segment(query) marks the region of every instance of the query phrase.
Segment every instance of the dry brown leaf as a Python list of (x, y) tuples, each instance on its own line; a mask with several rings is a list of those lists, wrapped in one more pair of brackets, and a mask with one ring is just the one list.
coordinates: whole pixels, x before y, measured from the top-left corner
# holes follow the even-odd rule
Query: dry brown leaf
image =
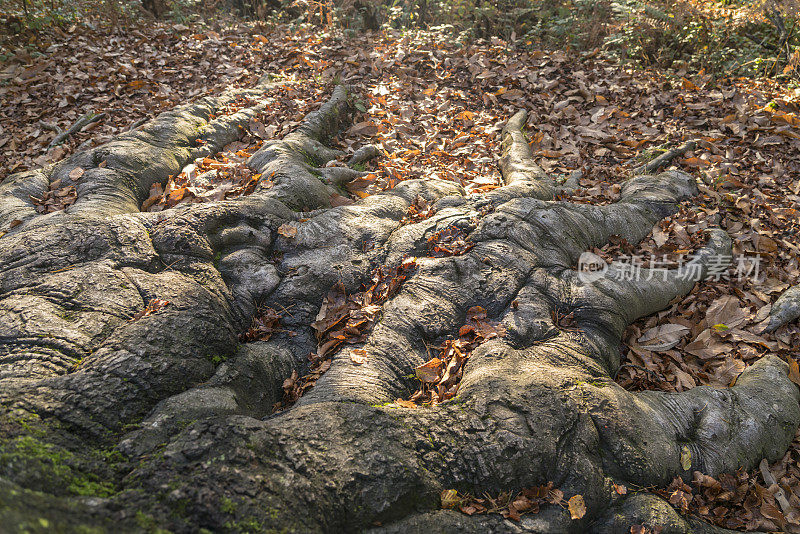
[(683, 325), (668, 323), (646, 330), (637, 341), (641, 348), (652, 351), (661, 351), (668, 350), (676, 346), (684, 335), (689, 332), (689, 328)]
[(86, 171), (84, 169), (80, 167), (76, 167), (70, 171), (68, 175), (70, 179), (74, 181), (78, 181), (83, 175)]
[(443, 368), (443, 361), (435, 357), (434, 358), (415, 368), (416, 377), (423, 383), (432, 383), (438, 381), (441, 375)]
[(277, 233), (287, 238), (293, 238), (297, 235), (298, 231), (297, 227), (286, 223), (283, 224), (278, 227)]
[(448, 490), (443, 490), (440, 496), (441, 502), (441, 507), (445, 509), (449, 509), (453, 508), (457, 506), (461, 503), (461, 499), (459, 498), (457, 490), (453, 489), (446, 489)]
[(367, 362), (367, 354), (366, 350), (362, 349), (352, 349), (350, 352), (350, 358), (353, 363), (357, 365), (363, 364)]
[(800, 386), (800, 365), (798, 365), (798, 361), (790, 357), (788, 364), (789, 364), (789, 377), (791, 381)]

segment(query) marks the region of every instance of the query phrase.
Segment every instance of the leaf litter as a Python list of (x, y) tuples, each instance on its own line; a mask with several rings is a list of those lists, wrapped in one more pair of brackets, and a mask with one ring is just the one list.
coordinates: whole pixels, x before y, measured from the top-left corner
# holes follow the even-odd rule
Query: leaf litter
[[(336, 76), (353, 84), (365, 99), (354, 127), (335, 141), (348, 153), (367, 140), (377, 146), (383, 156), (364, 165), (369, 175), (347, 186), (354, 199), (385, 190), (406, 179), (432, 177), (459, 182), (468, 193), (485, 191), (501, 185), (496, 163), (501, 122), (518, 108), (528, 108), (531, 146), (538, 164), (557, 178), (581, 169), (580, 187), (567, 200), (600, 204), (618, 200), (622, 183), (643, 157), (692, 138), (699, 146), (673, 164), (698, 178), (701, 194), (655, 227), (650, 237), (635, 247), (617, 240), (597, 251), (610, 258), (621, 253), (664, 256), (673, 265), (703, 244), (705, 229), (719, 225), (734, 238), (734, 254), (759, 258), (759, 276), (706, 281), (666, 310), (633, 324), (626, 333), (618, 382), (627, 388), (684, 391), (700, 385), (730, 386), (745, 367), (769, 351), (787, 360), (796, 376), (800, 327), (790, 323), (769, 336), (762, 331), (772, 304), (785, 288), (800, 282), (798, 243), (800, 186), (800, 92), (784, 89), (769, 80), (715, 79), (701, 73), (677, 81), (660, 72), (628, 70), (593, 54), (517, 49), (500, 39), (476, 40), (465, 46), (439, 32), (369, 33), (347, 39), (324, 32), (289, 31), (285, 28), (223, 27), (198, 34), (160, 22), (126, 32), (81, 29), (64, 33), (38, 58), (21, 51), (0, 70), (0, 160), (4, 172), (11, 173), (51, 163), (87, 146), (96, 146), (141, 120), (188, 99), (217, 92), (232, 85), (251, 86), (263, 71), (297, 81), (297, 93), (277, 100), (276, 112), (260, 118), (242, 141), (194, 165), (194, 171), (217, 171), (208, 187), (179, 174), (164, 191), (151, 191), (151, 209), (167, 209), (167, 202), (194, 202), (246, 194), (252, 177), (240, 169), (239, 151), (253, 152), (266, 135), (277, 138), (291, 131), (318, 102)], [(761, 470), (735, 475), (736, 489), (719, 492), (707, 478), (680, 485), (675, 505), (728, 528), (798, 530), (799, 519), (774, 499), (779, 485), (791, 507), (800, 508), (800, 440), (796, 439), (785, 457), (770, 466), (776, 482), (768, 485)], [(53, 183), (36, 207), (45, 213), (62, 209), (75, 200), (73, 190)], [(64, 130), (90, 111), (107, 115), (46, 151), (56, 134), (50, 124)], [(309, 383), (296, 377), (283, 386), (290, 398)], [(456, 236), (443, 235), (445, 248), (456, 250), (466, 247)], [(717, 479), (723, 489), (734, 483), (722, 476)], [(329, 359), (310, 366), (318, 373)], [(427, 210), (421, 205), (410, 221)]]

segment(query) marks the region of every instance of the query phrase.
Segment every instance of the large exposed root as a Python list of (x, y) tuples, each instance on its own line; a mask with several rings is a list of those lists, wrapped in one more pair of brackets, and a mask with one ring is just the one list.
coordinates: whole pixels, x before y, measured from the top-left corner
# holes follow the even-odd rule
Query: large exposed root
[(775, 302), (770, 312), (770, 319), (766, 329), (767, 332), (773, 332), (782, 326), (800, 318), (800, 286), (793, 286), (786, 290)]
[[(0, 186), (0, 231), (8, 231), (12, 226), (12, 221), (25, 222), (34, 218), (37, 214), (32, 197), (41, 198), (50, 184), (57, 181), (63, 186), (74, 186), (77, 190), (77, 200), (66, 212), (108, 215), (136, 212), (147, 195), (151, 185), (157, 182), (165, 182), (170, 175), (176, 175), (190, 160), (212, 154), (239, 137), (251, 118), (266, 105), (260, 99), (266, 91), (278, 85), (265, 78), (254, 89), (230, 91), (218, 97), (208, 97), (161, 114), (155, 119), (99, 147), (80, 152), (60, 162), (42, 169), (11, 175)], [(227, 104), (237, 98), (249, 98), (256, 101), (255, 105), (230, 114), (214, 117)]]
[[(514, 115), (503, 132), (501, 168), (506, 186), (472, 197), (453, 182), (412, 180), (348, 206), (330, 208), (330, 198), (351, 175), (324, 165), (340, 154), (326, 145), (352, 114), (349, 88), (339, 87), (328, 102), (284, 139), (266, 143), (247, 163), (271, 183), (242, 198), (151, 213), (136, 211), (151, 182), (165, 179), (198, 152), (185, 143), (205, 123), (220, 145), (236, 130), (207, 120), (215, 103), (205, 101), (179, 109), (132, 134), (47, 169), (12, 178), (4, 192), (19, 201), (3, 215), (24, 220), (0, 240), (0, 339), (0, 457), (16, 459), (31, 445), (71, 464), (66, 471), (51, 461), (5, 462), (0, 476), (0, 519), (21, 526), (33, 516), (87, 526), (143, 522), (176, 530), (407, 531), (428, 527), (499, 532), (624, 532), (635, 524), (662, 525), (670, 532), (720, 531), (684, 520), (656, 496), (617, 496), (611, 484), (662, 485), (695, 469), (714, 475), (782, 456), (800, 421), (799, 394), (781, 361), (769, 355), (744, 372), (730, 389), (699, 388), (680, 394), (626, 392), (612, 380), (620, 366), (618, 344), (627, 325), (691, 291), (716, 256), (731, 254), (727, 234), (714, 230), (692, 265), (694, 278), (675, 271), (657, 278), (627, 279), (612, 265), (604, 277), (586, 281), (575, 268), (581, 253), (618, 235), (633, 243), (643, 239), (655, 223), (697, 192), (692, 177), (679, 172), (637, 176), (623, 185), (619, 202), (603, 207), (552, 200), (558, 189), (533, 161), (522, 131), (525, 113)], [(309, 369), (308, 355), (322, 352), (314, 325), (333, 286), (351, 295), (361, 291), (377, 268), (397, 266), (415, 257), (416, 268), (374, 312), (375, 325), (331, 347), (329, 368), (294, 406), (272, 415), (285, 378)], [(475, 305), (506, 333), (476, 347), (462, 371), (457, 397), (431, 407), (413, 409), (394, 403), (416, 391), (415, 369), (431, 358), (430, 348), (454, 337)], [(587, 515), (574, 521), (565, 509), (551, 505), (515, 524), (497, 517), (472, 518), (437, 509), (442, 489), (496, 492), (548, 483), (585, 500)], [(94, 168), (75, 205), (61, 214), (35, 218), (21, 192), (44, 185), (50, 177), (96, 156), (104, 153), (106, 166)], [(260, 306), (281, 311), (280, 327), (268, 341), (236, 344)], [(94, 501), (75, 497), (67, 477), (114, 480), (114, 486)], [(446, 254), (429, 254), (432, 240), (457, 233), (470, 244)], [(44, 491), (24, 513), (13, 492)], [(109, 464), (99, 460), (111, 447), (124, 455)], [(427, 217), (408, 217), (421, 202), (431, 207)], [(564, 312), (574, 319), (568, 329), (556, 319)], [(164, 154), (135, 160), (157, 145)]]

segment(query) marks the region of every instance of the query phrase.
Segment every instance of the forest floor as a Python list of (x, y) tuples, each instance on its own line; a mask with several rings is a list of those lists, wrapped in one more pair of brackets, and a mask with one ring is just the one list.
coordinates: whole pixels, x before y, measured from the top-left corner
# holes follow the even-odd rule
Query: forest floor
[[(734, 238), (734, 264), (717, 279), (699, 283), (689, 295), (662, 312), (631, 325), (621, 348), (624, 363), (616, 380), (626, 388), (683, 391), (701, 385), (721, 387), (732, 384), (744, 368), (769, 351), (794, 364), (794, 378), (800, 386), (800, 324), (788, 324), (772, 334), (762, 333), (771, 305), (786, 287), (800, 283), (800, 212), (800, 90), (789, 91), (768, 80), (726, 79), (627, 69), (590, 53), (519, 50), (499, 39), (457, 45), (448, 35), (428, 32), (364, 33), (348, 38), (321, 30), (306, 31), (239, 25), (198, 32), (182, 24), (152, 23), (118, 30), (55, 29), (50, 46), (43, 55), (22, 52), (0, 65), (0, 181), (7, 175), (55, 162), (83, 147), (95, 146), (174, 105), (233, 86), (250, 86), (264, 73), (292, 81), (279, 104), (252, 122), (242, 141), (195, 165), (221, 169), (241, 166), (245, 156), (267, 138), (284, 136), (327, 97), (337, 80), (354, 85), (361, 97), (359, 118), (336, 141), (346, 153), (367, 142), (377, 145), (383, 155), (366, 166), (370, 174), (349, 187), (352, 193), (363, 197), (409, 179), (435, 176), (462, 184), (468, 192), (483, 192), (499, 186), (499, 134), (503, 122), (521, 107), (529, 110), (528, 133), (538, 164), (555, 175), (584, 173), (572, 200), (601, 204), (614, 201), (635, 167), (657, 147), (696, 139), (698, 147), (674, 164), (699, 179), (701, 194), (654, 228), (649, 238), (635, 246), (621, 240), (594, 252), (610, 259), (677, 265), (703, 243), (705, 229), (719, 225)], [(784, 458), (759, 470), (723, 475), (716, 480), (697, 472), (693, 480), (677, 480), (667, 488), (621, 488), (617, 491), (654, 491), (666, 496), (676, 508), (730, 529), (800, 531), (800, 435)], [(193, 190), (190, 168), (164, 190), (154, 190), (147, 209), (158, 210), (183, 202), (201, 202), (226, 197)], [(105, 114), (49, 151), (55, 136), (89, 113)], [(42, 212), (57, 209), (67, 193), (56, 189), (41, 203)], [(465, 514), (482, 508), (464, 505)]]

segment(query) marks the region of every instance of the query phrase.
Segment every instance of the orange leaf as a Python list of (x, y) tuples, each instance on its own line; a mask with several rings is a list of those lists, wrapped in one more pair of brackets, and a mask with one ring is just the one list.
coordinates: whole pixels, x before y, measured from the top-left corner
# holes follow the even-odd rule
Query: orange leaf
[(297, 227), (284, 223), (277, 229), (277, 233), (287, 238), (292, 238), (296, 236), (298, 231)]
[(696, 166), (708, 166), (712, 164), (709, 161), (694, 157), (684, 159), (682, 163), (686, 165), (698, 167)]
[(416, 404), (410, 401), (398, 398), (395, 403), (403, 407), (408, 408), (414, 409), (418, 407), (417, 406)]
[(177, 202), (183, 199), (187, 191), (185, 187), (181, 187), (170, 192), (168, 197), (169, 201), (173, 202)]
[(586, 513), (586, 506), (583, 497), (580, 495), (573, 495), (568, 501), (568, 507), (572, 520), (581, 519)]
[(424, 383), (432, 383), (438, 380), (443, 367), (443, 363), (439, 358), (435, 357), (419, 366), (415, 370), (417, 378)]
[(789, 358), (789, 377), (791, 381), (800, 386), (800, 366), (796, 360)]
[(350, 359), (354, 364), (359, 365), (366, 363), (367, 359), (367, 355), (366, 350), (362, 349), (354, 349), (350, 351)]

